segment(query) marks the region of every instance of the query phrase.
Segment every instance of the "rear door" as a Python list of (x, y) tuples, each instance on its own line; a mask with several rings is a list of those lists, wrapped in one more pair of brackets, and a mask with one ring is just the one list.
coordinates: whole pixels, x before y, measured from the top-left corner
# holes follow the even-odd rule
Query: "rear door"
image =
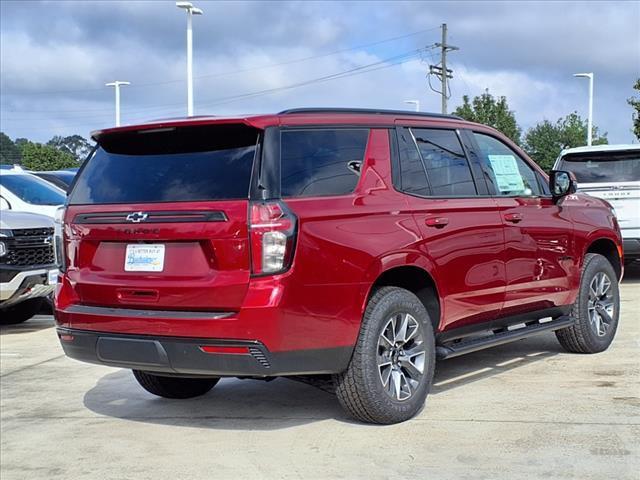
[(511, 315), (569, 304), (571, 282), (578, 259), (573, 256), (573, 227), (568, 210), (564, 209), (553, 201), (546, 185), (546, 179), (518, 153), (499, 138), (481, 132), (472, 132), (472, 137), (484, 170), (489, 191), (494, 194), (505, 230), (507, 287), (503, 315)]
[(248, 285), (250, 270), (247, 218), (249, 188), (260, 132), (245, 125), (209, 125), (117, 133), (100, 138), (98, 147), (81, 171), (71, 194), (65, 220), (68, 277), (82, 305), (171, 310), (235, 310), (241, 305)]
[(443, 299), (442, 317), (446, 323), (442, 328), (451, 328), (494, 319), (499, 315), (503, 305), (505, 288), (505, 267), (503, 226), (494, 201), (487, 193), (483, 179), (478, 174), (479, 166), (476, 159), (469, 157), (458, 132), (452, 129), (414, 128), (397, 128), (401, 173), (399, 181), (401, 190), (407, 194), (408, 203), (422, 234), (420, 247), (436, 264), (436, 275), (440, 295)]

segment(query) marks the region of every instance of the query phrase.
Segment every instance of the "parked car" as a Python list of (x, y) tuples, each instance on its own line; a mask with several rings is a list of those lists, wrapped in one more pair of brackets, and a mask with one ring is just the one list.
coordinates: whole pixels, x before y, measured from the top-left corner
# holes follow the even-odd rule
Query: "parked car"
[(603, 145), (573, 148), (564, 150), (559, 157), (554, 168), (574, 172), (578, 182), (578, 191), (607, 200), (615, 209), (622, 234), (625, 259), (628, 263), (640, 259), (640, 145)]
[(554, 171), (550, 178), (513, 143), (494, 129), (450, 116), (371, 110), (298, 109), (267, 115), (233, 118), (203, 117), (107, 129), (92, 134), (99, 146), (80, 171), (64, 214), (64, 264), (55, 304), (58, 336), (67, 355), (78, 360), (131, 369), (142, 388), (167, 398), (188, 398), (207, 393), (223, 376), (253, 377), (331, 375), (340, 404), (358, 420), (385, 424), (409, 420), (422, 406), (432, 383), (435, 361), (553, 330), (567, 351), (593, 353), (605, 350), (614, 338), (619, 318), (618, 282), (623, 274), (620, 231), (612, 207), (604, 200), (575, 193), (575, 180), (568, 172)]
[(36, 213), (46, 215), (54, 219), (56, 210), (65, 203), (66, 195), (65, 191), (38, 177), (18, 167), (13, 169), (0, 171), (0, 201), (4, 210), (10, 209), (16, 211)]
[(31, 172), (35, 175), (43, 179), (64, 191), (68, 192), (71, 184), (77, 173), (65, 170), (61, 170), (59, 171), (45, 171)]
[(13, 324), (26, 321), (38, 312), (46, 298), (52, 293), (57, 280), (58, 272), (54, 244), (54, 227), (52, 219), (42, 215), (1, 210), (0, 215), (0, 324)]

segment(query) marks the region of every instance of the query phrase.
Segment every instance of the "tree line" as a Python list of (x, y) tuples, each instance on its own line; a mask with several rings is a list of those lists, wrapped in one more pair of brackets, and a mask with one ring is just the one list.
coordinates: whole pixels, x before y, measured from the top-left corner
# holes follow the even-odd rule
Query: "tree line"
[[(456, 108), (453, 113), (467, 120), (492, 126), (504, 134), (524, 149), (526, 153), (544, 169), (550, 170), (562, 149), (585, 145), (587, 134), (587, 122), (574, 111), (554, 122), (543, 120), (523, 133), (516, 120), (515, 114), (509, 107), (506, 96), (494, 97), (488, 90), (472, 99), (467, 96), (463, 96), (463, 104)], [(12, 139), (0, 131), (0, 164), (18, 164), (30, 170), (55, 170), (74, 167), (78, 167), (93, 147), (92, 143), (80, 135), (62, 136), (55, 136), (45, 144), (32, 142), (25, 138)], [(632, 109), (632, 131), (640, 141), (640, 97), (633, 96), (627, 100)], [(608, 144), (607, 133), (600, 133), (598, 128), (593, 126), (593, 144)], [(640, 77), (632, 88), (640, 94)]]
[[(471, 100), (468, 96), (463, 96), (463, 104), (456, 109), (453, 113), (467, 120), (485, 124), (493, 127), (500, 131), (525, 150), (528, 155), (546, 171), (550, 170), (562, 150), (585, 145), (587, 136), (587, 121), (574, 112), (570, 113), (554, 122), (545, 119), (527, 130), (524, 135), (516, 120), (514, 112), (509, 108), (506, 97), (502, 96), (495, 97), (487, 91)], [(632, 108), (632, 131), (640, 141), (640, 98), (633, 96), (626, 101)], [(592, 133), (592, 143), (596, 145), (608, 143), (607, 133), (600, 133), (598, 128), (594, 126)], [(633, 89), (640, 93), (640, 78), (635, 81)]]
[(25, 138), (12, 139), (4, 133), (0, 131), (0, 164), (17, 164), (27, 169), (36, 171), (55, 170), (78, 167), (94, 147), (91, 142), (80, 135), (62, 136), (54, 136), (44, 144), (30, 141)]

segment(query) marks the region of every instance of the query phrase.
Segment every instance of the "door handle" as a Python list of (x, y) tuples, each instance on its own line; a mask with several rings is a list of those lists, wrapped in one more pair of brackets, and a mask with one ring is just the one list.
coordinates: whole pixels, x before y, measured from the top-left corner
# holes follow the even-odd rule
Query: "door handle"
[(430, 227), (442, 228), (449, 224), (449, 219), (445, 217), (432, 217), (425, 220), (425, 224)]
[(508, 213), (504, 215), (504, 217), (505, 221), (513, 223), (517, 223), (523, 220), (523, 215), (519, 213)]

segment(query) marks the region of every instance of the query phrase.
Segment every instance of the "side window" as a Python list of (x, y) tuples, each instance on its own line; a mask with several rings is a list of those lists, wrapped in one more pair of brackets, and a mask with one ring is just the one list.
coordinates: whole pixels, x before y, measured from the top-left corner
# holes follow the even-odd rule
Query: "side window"
[(487, 181), (492, 184), (497, 195), (512, 196), (524, 196), (541, 195), (542, 191), (537, 179), (535, 170), (524, 161), (521, 157), (505, 144), (496, 138), (484, 134), (473, 132), (480, 149), (480, 158), (487, 173)]
[(407, 127), (399, 130), (398, 141), (398, 145), (400, 157), (400, 172), (402, 191), (411, 194), (422, 196), (426, 196), (430, 195), (430, 190), (428, 184), (426, 175), (423, 164), (410, 131)]
[(476, 195), (477, 192), (469, 164), (466, 158), (456, 132), (452, 130), (426, 129), (411, 129), (425, 166), (428, 180), (431, 190), (431, 196), (463, 196)]
[(285, 197), (325, 196), (348, 194), (354, 190), (358, 182), (366, 148), (369, 133), (367, 129), (317, 129), (312, 130), (286, 130), (281, 133), (281, 194)]
[(540, 172), (536, 172), (536, 176), (538, 180), (539, 185), (543, 195), (551, 196), (549, 195), (551, 195), (551, 191), (550, 191), (548, 178), (545, 178)]

